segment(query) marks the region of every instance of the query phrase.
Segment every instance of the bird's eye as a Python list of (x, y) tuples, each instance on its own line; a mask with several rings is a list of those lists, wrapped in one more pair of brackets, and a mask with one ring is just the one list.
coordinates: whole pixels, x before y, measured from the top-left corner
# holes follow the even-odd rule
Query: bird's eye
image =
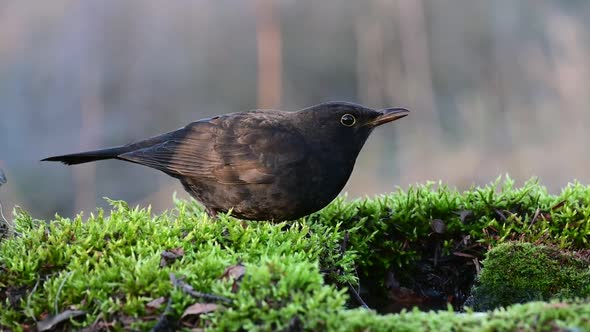
[(356, 120), (354, 116), (350, 114), (345, 114), (341, 117), (341, 121), (340, 119), (342, 125), (349, 127), (353, 126), (356, 122)]

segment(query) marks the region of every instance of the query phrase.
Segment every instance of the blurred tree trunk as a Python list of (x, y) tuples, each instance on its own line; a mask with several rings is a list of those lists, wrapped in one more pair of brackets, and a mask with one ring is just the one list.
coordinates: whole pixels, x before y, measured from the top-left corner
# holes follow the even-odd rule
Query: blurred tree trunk
[(384, 103), (384, 78), (387, 73), (384, 67), (384, 45), (387, 41), (383, 37), (383, 28), (379, 13), (378, 7), (374, 2), (370, 2), (368, 6), (370, 9), (366, 14), (359, 14), (356, 23), (357, 62), (358, 92), (361, 102), (371, 107), (378, 107)]
[[(440, 136), (440, 130), (437, 110), (434, 104), (434, 97), (430, 57), (429, 38), (425, 16), (423, 0), (397, 0), (393, 10), (397, 17), (400, 45), (404, 77), (399, 78), (405, 87), (405, 96), (404, 100), (408, 107), (415, 110), (411, 117), (416, 121), (420, 121), (428, 130), (431, 141), (423, 144), (426, 148), (431, 145), (432, 141), (437, 141)], [(391, 92), (395, 94), (396, 90)]]
[(258, 84), (258, 108), (279, 108), (281, 105), (282, 93), (282, 42), (280, 22), (277, 6), (275, 0), (256, 0), (257, 30)]
[[(416, 149), (405, 149), (395, 152), (397, 165), (408, 172), (423, 173), (429, 165), (418, 161), (433, 159), (438, 152), (442, 133), (439, 121), (438, 110), (434, 103), (434, 95), (428, 31), (423, 0), (373, 0), (367, 2), (367, 14), (358, 16), (356, 27), (357, 49), (357, 71), (359, 79), (359, 95), (363, 102), (373, 107), (394, 106), (408, 107), (412, 112), (409, 118), (396, 126), (395, 137), (388, 137), (383, 148), (391, 152), (393, 142), (410, 142)], [(421, 131), (415, 131), (418, 126)]]

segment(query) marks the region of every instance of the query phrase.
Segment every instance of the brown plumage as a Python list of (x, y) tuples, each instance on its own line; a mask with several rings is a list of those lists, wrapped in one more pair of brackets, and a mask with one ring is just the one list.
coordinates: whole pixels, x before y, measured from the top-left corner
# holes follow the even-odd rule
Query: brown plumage
[(231, 210), (234, 216), (245, 219), (260, 220), (287, 220), (299, 218), (322, 208), (335, 198), (347, 182), (357, 157), (365, 141), (376, 126), (406, 116), (409, 111), (402, 109), (372, 110), (356, 104), (332, 101), (295, 112), (261, 110), (223, 115), (194, 122), (181, 129), (145, 140), (123, 146), (81, 153), (46, 158), (45, 161), (59, 161), (70, 165), (105, 159), (120, 159), (154, 168), (180, 180), (186, 190), (205, 206), (210, 215)]

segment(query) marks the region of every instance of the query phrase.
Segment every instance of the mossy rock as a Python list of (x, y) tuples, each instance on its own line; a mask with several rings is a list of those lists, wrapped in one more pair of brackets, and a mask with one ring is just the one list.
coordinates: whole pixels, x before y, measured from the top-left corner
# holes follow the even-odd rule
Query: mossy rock
[(489, 251), (483, 263), (484, 267), (472, 292), (472, 296), (465, 304), (478, 311), (487, 310), (516, 303), (521, 303), (538, 300), (547, 300), (558, 298), (590, 297), (590, 256), (588, 251), (583, 254), (561, 250), (553, 246), (539, 245), (529, 243), (512, 242), (501, 244)]

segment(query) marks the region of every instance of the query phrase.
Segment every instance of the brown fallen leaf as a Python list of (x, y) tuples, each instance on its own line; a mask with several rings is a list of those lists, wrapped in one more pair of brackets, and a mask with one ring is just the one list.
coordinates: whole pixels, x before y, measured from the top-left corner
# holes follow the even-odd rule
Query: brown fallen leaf
[(469, 221), (473, 219), (474, 215), (473, 211), (469, 210), (463, 210), (456, 213), (459, 215), (460, 221), (464, 224)]
[(178, 259), (184, 256), (184, 251), (182, 247), (178, 247), (173, 249), (167, 250), (161, 253), (161, 257), (160, 266), (161, 268), (166, 266), (172, 263)]
[(181, 319), (186, 317), (189, 316), (194, 316), (206, 313), (212, 312), (218, 309), (218, 305), (214, 303), (194, 303), (194, 304), (185, 309), (184, 313), (182, 314)]
[(245, 273), (245, 266), (240, 263), (236, 264), (227, 268), (226, 269), (220, 279), (228, 280), (229, 278), (233, 279), (232, 290), (233, 293), (236, 293), (239, 289), (239, 285), (242, 278)]
[(166, 298), (162, 297), (157, 298), (147, 303), (146, 306), (147, 307), (151, 309), (158, 309), (166, 302)]
[(184, 256), (185, 252), (184, 254), (184, 249), (182, 247), (178, 247), (170, 250), (169, 251), (175, 254), (180, 257)]
[(85, 315), (86, 313), (85, 311), (77, 310), (66, 310), (54, 316), (49, 316), (45, 319), (37, 323), (37, 328), (39, 332), (47, 331), (52, 329), (59, 324), (63, 322), (67, 321), (72, 318), (79, 317)]
[(245, 273), (245, 266), (240, 263), (239, 264), (231, 266), (225, 269), (224, 273), (221, 277), (221, 279), (226, 279), (232, 278), (237, 280), (241, 278)]

